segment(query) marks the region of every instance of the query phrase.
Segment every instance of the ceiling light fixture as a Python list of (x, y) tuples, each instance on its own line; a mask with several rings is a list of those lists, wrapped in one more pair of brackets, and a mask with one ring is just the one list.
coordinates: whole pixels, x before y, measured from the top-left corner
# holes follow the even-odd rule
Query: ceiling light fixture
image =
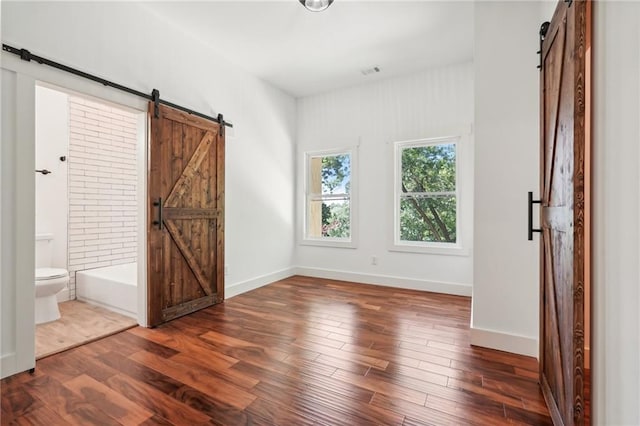
[(382, 70), (377, 66), (374, 66), (374, 67), (366, 69), (361, 70), (361, 73), (366, 76), (371, 74), (378, 73)]
[(299, 0), (302, 5), (309, 11), (318, 12), (322, 11), (328, 8), (332, 4), (334, 0)]

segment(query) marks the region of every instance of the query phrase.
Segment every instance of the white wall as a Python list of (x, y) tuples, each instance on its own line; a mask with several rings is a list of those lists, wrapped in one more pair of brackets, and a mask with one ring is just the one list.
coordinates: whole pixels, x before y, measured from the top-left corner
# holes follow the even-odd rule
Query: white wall
[[(468, 253), (462, 256), (407, 253), (388, 251), (392, 243), (393, 211), (393, 142), (451, 135), (451, 131), (470, 133), (473, 120), (473, 66), (467, 63), (376, 82), (298, 100), (297, 193), (297, 232), (300, 240), (303, 231), (304, 181), (304, 152), (358, 146), (358, 214), (354, 222), (358, 235), (356, 249), (297, 245), (296, 262), (298, 272), (309, 275), (428, 290), (470, 295), (473, 263), (472, 251), (473, 199), (472, 187), (473, 165), (473, 136), (466, 137), (460, 172), (461, 207), (461, 240)], [(377, 265), (372, 265), (371, 256), (377, 256)]]
[(1, 73), (1, 114), (0, 172), (2, 183), (0, 199), (1, 203), (0, 244), (2, 251), (0, 262), (1, 295), (0, 370), (1, 377), (32, 368), (35, 364), (35, 324), (34, 311), (35, 289), (34, 281), (35, 217), (35, 79), (2, 68)]
[(550, 22), (558, 4), (558, 0), (540, 0), (540, 12), (541, 10), (540, 19), (540, 25), (546, 21)]
[(475, 174), (474, 267), (472, 313), (472, 344), (537, 356), (538, 346), (538, 274), (539, 242), (536, 234), (533, 242), (527, 241), (527, 191), (534, 191), (534, 198), (538, 195), (539, 142), (538, 137), (538, 89), (539, 73), (536, 67), (540, 21), (540, 4), (536, 2), (477, 2), (475, 9)]
[[(30, 49), (34, 53), (42, 55), (150, 93), (152, 88), (158, 88), (163, 98), (208, 114), (225, 113), (225, 119), (233, 122), (235, 129), (228, 132), (226, 158), (226, 261), (230, 269), (226, 279), (227, 297), (290, 274), (294, 247), (294, 161), (295, 103), (294, 99), (225, 61), (195, 38), (148, 12), (144, 5), (132, 3), (25, 3), (2, 2), (2, 42)], [(2, 304), (9, 304), (16, 288), (22, 284), (11, 279), (17, 271), (16, 261), (4, 253), (13, 252), (29, 261), (27, 252), (15, 251), (23, 239), (32, 240), (33, 230), (11, 227), (17, 216), (5, 212), (14, 197), (33, 191), (33, 171), (28, 179), (17, 179), (18, 171), (12, 170), (7, 157), (23, 155), (33, 138), (22, 138), (19, 145), (8, 132), (28, 127), (30, 123), (22, 123), (13, 130), (5, 123), (16, 123), (24, 114), (12, 105), (11, 90), (6, 93), (3, 87), (2, 225)], [(83, 87), (97, 96), (113, 91), (37, 65), (24, 63), (3, 52), (3, 68), (12, 67), (20, 72), (3, 71), (3, 81), (15, 88), (20, 75), (32, 74), (41, 79), (54, 79), (71, 88)], [(21, 305), (15, 310), (3, 307), (2, 339), (11, 340), (30, 331), (14, 321), (24, 316)], [(11, 349), (10, 345), (2, 345), (3, 356)], [(12, 368), (3, 365), (3, 376), (11, 372)], [(14, 100), (29, 105), (29, 97)], [(26, 277), (31, 264), (21, 268)], [(17, 215), (29, 216), (27, 211), (17, 211)]]
[[(53, 234), (53, 240), (49, 243), (52, 254), (51, 265), (38, 265), (36, 260), (36, 266), (49, 266), (63, 268), (67, 268), (67, 242), (68, 200), (67, 184), (68, 172), (68, 162), (59, 160), (61, 156), (68, 157), (69, 130), (68, 111), (68, 100), (66, 94), (39, 86), (36, 91), (36, 151), (35, 168), (40, 169), (47, 169), (53, 173), (46, 175), (36, 174), (36, 216), (36, 234)], [(70, 299), (68, 291), (59, 292), (58, 301)]]
[(593, 73), (594, 78), (593, 141), (593, 276), (592, 281), (593, 323), (592, 334), (594, 425), (640, 425), (640, 297), (640, 124), (640, 5), (636, 2), (596, 2), (594, 6)]

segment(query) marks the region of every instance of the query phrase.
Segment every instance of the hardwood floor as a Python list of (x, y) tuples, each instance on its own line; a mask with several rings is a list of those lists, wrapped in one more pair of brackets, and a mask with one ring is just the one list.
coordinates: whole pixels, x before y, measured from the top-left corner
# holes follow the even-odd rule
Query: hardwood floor
[(137, 320), (117, 313), (104, 308), (79, 301), (74, 300), (60, 303), (59, 307), (62, 317), (57, 321), (36, 325), (36, 360), (115, 333), (137, 325)]
[(470, 299), (468, 298), (293, 276), (153, 329), (138, 327), (38, 361), (35, 374), (23, 373), (1, 381), (2, 424), (194, 425), (199, 424), (240, 425), (358, 425), (551, 424), (537, 381), (538, 366), (536, 359), (469, 346)]

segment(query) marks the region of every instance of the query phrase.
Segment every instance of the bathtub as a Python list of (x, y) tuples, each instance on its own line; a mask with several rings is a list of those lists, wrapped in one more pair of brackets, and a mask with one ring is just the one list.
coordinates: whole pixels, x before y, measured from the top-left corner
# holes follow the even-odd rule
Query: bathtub
[(76, 272), (76, 296), (78, 300), (101, 306), (127, 316), (137, 319), (137, 263), (128, 263)]

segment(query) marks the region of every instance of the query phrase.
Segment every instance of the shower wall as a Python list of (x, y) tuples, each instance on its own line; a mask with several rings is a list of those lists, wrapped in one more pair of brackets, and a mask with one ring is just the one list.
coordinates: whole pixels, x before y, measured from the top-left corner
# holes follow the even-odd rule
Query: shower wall
[(137, 206), (136, 196), (137, 176), (136, 164), (137, 122), (136, 116), (131, 112), (70, 95), (69, 100), (69, 245), (70, 298), (75, 298), (75, 271), (100, 267), (135, 262), (137, 251), (137, 234), (136, 230)]

